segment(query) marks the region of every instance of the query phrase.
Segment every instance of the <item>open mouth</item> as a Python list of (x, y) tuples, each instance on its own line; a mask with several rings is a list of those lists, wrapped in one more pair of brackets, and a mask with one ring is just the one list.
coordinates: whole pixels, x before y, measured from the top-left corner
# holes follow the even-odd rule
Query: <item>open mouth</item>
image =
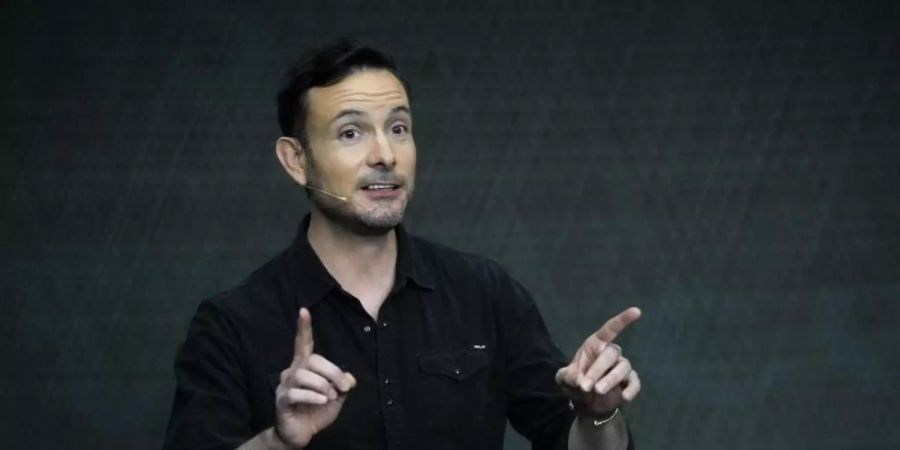
[(377, 191), (390, 190), (396, 189), (400, 186), (393, 184), (371, 184), (363, 186), (363, 190)]

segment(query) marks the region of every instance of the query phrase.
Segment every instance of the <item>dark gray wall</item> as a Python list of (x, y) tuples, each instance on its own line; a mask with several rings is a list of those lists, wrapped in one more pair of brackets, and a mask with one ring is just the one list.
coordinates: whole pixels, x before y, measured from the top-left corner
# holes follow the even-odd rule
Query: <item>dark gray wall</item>
[[(644, 391), (626, 413), (642, 448), (705, 449), (898, 448), (900, 275), (900, 157), (900, 59), (898, 2), (583, 2), (509, 2), (493, 7), (474, 2), (288, 2), (266, 7), (220, 2), (161, 7), (155, 2), (115, 2), (117, 7), (21, 2), (0, 3), (0, 115), (0, 414), (0, 448), (158, 448), (173, 393), (172, 358), (198, 300), (232, 285), (288, 244), (307, 205), (272, 157), (277, 130), (273, 97), (283, 70), (301, 51), (343, 35), (357, 36), (394, 54), (414, 87), (419, 191), (407, 222), (419, 234), (500, 260), (533, 291), (560, 346), (568, 353), (608, 317), (628, 305), (642, 305), (646, 317), (623, 338), (623, 345), (644, 378)], [(507, 447), (526, 448), (517, 437)]]

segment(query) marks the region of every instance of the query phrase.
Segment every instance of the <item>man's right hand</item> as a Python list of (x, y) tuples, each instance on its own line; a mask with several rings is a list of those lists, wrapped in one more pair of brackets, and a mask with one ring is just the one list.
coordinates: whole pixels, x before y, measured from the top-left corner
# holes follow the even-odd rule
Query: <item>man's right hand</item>
[(297, 333), (295, 338), (294, 355), (291, 365), (281, 373), (281, 380), (276, 392), (276, 415), (275, 434), (288, 448), (301, 448), (307, 445), (315, 434), (332, 424), (337, 417), (349, 392), (356, 384), (356, 380), (349, 372), (345, 372), (322, 356), (313, 352), (314, 343), (310, 312), (305, 308), (301, 308), (298, 317)]

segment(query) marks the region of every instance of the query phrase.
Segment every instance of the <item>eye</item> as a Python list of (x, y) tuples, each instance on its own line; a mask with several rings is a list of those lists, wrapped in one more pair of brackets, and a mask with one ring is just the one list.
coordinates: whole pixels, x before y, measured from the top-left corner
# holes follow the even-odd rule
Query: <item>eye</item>
[(409, 130), (407, 126), (403, 124), (396, 124), (391, 127), (391, 132), (394, 134), (399, 135), (403, 135), (407, 134)]
[(341, 131), (339, 134), (340, 139), (345, 140), (352, 140), (357, 139), (360, 135), (359, 131), (355, 129), (348, 129)]

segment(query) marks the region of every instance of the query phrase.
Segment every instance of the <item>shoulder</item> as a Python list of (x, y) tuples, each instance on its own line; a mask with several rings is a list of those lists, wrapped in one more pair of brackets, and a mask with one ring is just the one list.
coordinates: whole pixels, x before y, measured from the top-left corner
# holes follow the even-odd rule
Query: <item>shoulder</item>
[(415, 234), (407, 234), (407, 238), (413, 250), (421, 256), (424, 263), (435, 266), (439, 265), (448, 267), (454, 270), (465, 271), (485, 271), (493, 273), (506, 273), (502, 266), (495, 260), (473, 253), (462, 251)]
[(410, 236), (410, 240), (432, 279), (437, 290), (449, 294), (458, 301), (474, 300), (478, 303), (484, 305), (490, 304), (499, 311), (518, 315), (520, 310), (531, 308), (533, 304), (532, 297), (524, 285), (517, 280), (496, 260), (472, 253), (462, 251), (416, 236)]
[[(245, 343), (264, 330), (266, 335), (274, 329), (281, 329), (290, 325), (285, 318), (285, 310), (290, 311), (289, 304), (294, 301), (287, 283), (289, 277), (286, 266), (286, 252), (282, 252), (253, 272), (239, 284), (203, 299), (199, 304), (191, 322), (191, 329), (215, 329), (220, 336)], [(289, 313), (286, 317), (295, 317)]]
[(470, 280), (477, 280), (488, 283), (493, 283), (504, 280), (511, 280), (510, 276), (504, 267), (493, 259), (469, 252), (461, 251), (416, 235), (409, 234), (408, 239), (414, 251), (420, 258), (419, 262), (438, 278), (457, 278), (464, 277)]

